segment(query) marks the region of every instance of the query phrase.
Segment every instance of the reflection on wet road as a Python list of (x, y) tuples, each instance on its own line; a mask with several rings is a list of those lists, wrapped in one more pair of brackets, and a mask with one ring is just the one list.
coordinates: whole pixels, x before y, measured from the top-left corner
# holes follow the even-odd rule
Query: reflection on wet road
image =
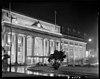
[[(65, 70), (61, 71), (61, 69), (57, 70), (55, 70), (51, 67), (47, 67), (46, 65), (46, 67), (40, 66), (41, 67), (33, 66), (12, 66), (11, 68), (11, 72), (17, 72), (14, 74), (19, 73), (23, 73), (23, 77), (24, 75), (31, 76), (45, 76), (56, 77), (54, 76), (62, 77), (73, 78), (71, 77), (80, 79), (82, 77), (89, 78), (98, 79), (98, 76), (95, 74), (89, 73), (91, 74), (87, 73), (79, 73), (74, 70), (76, 72), (72, 72), (67, 69), (73, 69), (69, 67), (69, 68), (66, 69), (69, 71), (63, 71)], [(10, 69), (8, 68), (3, 68), (2, 71), (5, 72), (3, 71), (8, 71), (9, 74)]]
[[(52, 76), (50, 77), (55, 76), (60, 76), (69, 77), (69, 75), (59, 74), (55, 73), (54, 74), (52, 70), (52, 72), (47, 72), (49, 73), (45, 72), (33, 71), (31, 71), (27, 69), (29, 67), (27, 66), (23, 66), (15, 67), (17, 66), (12, 66), (11, 68), (11, 72), (23, 73), (27, 74), (31, 74), (41, 76)], [(9, 71), (9, 68), (7, 68), (7, 71)]]

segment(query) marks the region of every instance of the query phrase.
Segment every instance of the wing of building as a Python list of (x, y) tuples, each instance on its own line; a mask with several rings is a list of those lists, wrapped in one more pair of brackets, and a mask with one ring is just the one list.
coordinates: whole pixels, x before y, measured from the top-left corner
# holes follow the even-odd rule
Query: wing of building
[[(73, 37), (61, 34), (60, 31), (60, 26), (56, 25), (56, 26), (53, 24), (37, 19), (26, 16), (12, 11), (10, 13), (8, 10), (2, 9), (2, 45), (6, 50), (9, 55), (11, 54), (11, 64), (15, 64), (28, 65), (37, 64), (35, 63), (42, 62), (48, 64), (48, 56), (53, 53), (55, 49), (59, 51), (62, 50), (64, 50), (67, 56), (64, 61), (67, 65), (83, 64), (85, 63), (86, 53), (86, 42), (85, 42), (80, 39)], [(9, 64), (10, 60), (10, 58), (8, 61)], [(10, 49), (11, 46), (11, 51)]]

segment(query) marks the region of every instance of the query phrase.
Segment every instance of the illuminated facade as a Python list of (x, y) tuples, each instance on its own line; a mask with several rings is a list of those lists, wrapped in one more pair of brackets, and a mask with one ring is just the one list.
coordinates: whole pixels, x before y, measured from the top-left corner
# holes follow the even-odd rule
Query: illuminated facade
[[(55, 49), (59, 51), (62, 49), (65, 51), (67, 56), (64, 62), (67, 62), (69, 64), (77, 63), (76, 60), (83, 59), (87, 56), (85, 54), (86, 48), (86, 44), (85, 42), (77, 41), (65, 38), (60, 32), (60, 26), (56, 25), (46, 22), (36, 19), (29, 17), (13, 12), (12, 11), (9, 15), (9, 11), (7, 10), (2, 9), (2, 46), (6, 48), (8, 54), (10, 55), (11, 52), (11, 64), (25, 64), (30, 65), (35, 64), (39, 62), (43, 62), (48, 64), (48, 56), (53, 53)], [(9, 58), (8, 63), (10, 63), (9, 60), (10, 60)], [(12, 19), (9, 17), (13, 17)], [(11, 45), (11, 49), (10, 51), (10, 47)]]
[[(66, 51), (65, 52), (67, 57), (64, 61), (65, 63), (66, 61), (68, 65), (81, 65), (85, 64), (86, 59), (85, 61), (86, 57), (86, 43), (84, 42), (73, 40), (67, 38), (66, 40), (66, 38), (62, 38), (62, 49)], [(78, 39), (77, 38), (77, 40), (78, 40)]]

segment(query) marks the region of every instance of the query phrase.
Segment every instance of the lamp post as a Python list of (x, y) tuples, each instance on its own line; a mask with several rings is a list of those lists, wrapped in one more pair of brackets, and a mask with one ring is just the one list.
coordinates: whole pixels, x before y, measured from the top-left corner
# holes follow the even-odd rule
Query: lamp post
[[(92, 42), (92, 39), (90, 37), (88, 40), (88, 44)], [(89, 51), (90, 51), (90, 47), (88, 46)]]
[[(89, 37), (88, 42), (91, 43), (92, 41), (91, 37), (90, 39)], [(90, 48), (89, 46), (89, 51), (91, 51)]]
[(11, 73), (11, 59), (12, 47), (12, 21), (11, 8), (11, 3), (9, 3), (9, 8), (10, 20), (11, 23), (10, 24), (11, 31), (10, 36), (10, 41), (11, 39), (10, 44), (10, 68), (9, 69)]
[[(87, 60), (89, 60), (89, 57), (91, 50), (89, 46), (89, 44), (88, 46), (88, 56)], [(88, 44), (90, 43), (92, 42), (92, 39), (90, 37), (88, 40)], [(89, 65), (89, 62), (88, 63)]]
[[(12, 20), (15, 19), (17, 20), (17, 18), (14, 18), (11, 13), (11, 1), (9, 4), (9, 12), (10, 18), (9, 16), (10, 20), (10, 27), (11, 31), (10, 36), (10, 73), (11, 71), (11, 59), (12, 47)], [(16, 24), (19, 22), (15, 21)]]

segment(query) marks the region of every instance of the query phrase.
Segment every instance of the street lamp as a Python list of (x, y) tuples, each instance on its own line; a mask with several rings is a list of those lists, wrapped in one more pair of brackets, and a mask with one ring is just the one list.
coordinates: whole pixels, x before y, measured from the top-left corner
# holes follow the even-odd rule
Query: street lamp
[(93, 40), (90, 38), (87, 40), (90, 42)]
[[(87, 60), (89, 60), (89, 56), (92, 54), (90, 54), (92, 50), (91, 50), (89, 46), (91, 45), (88, 45), (88, 56)], [(90, 37), (88, 40), (88, 44), (93, 41), (92, 40)], [(88, 63), (89, 65), (89, 62)]]
[[(88, 40), (88, 44), (93, 41), (92, 40), (90, 37)], [(89, 46), (91, 45), (87, 46), (90, 48)], [(90, 49), (89, 50), (90, 52)]]

